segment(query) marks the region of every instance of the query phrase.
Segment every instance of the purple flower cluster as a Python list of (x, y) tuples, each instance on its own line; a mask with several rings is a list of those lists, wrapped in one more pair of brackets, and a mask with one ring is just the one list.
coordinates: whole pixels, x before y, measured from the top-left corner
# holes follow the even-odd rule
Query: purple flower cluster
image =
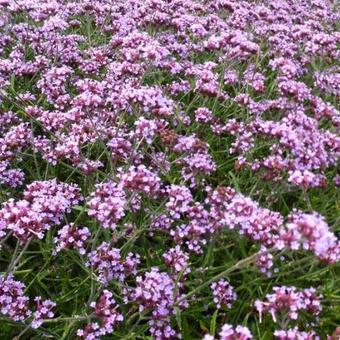
[(273, 288), (274, 293), (266, 295), (266, 301), (255, 300), (255, 306), (259, 314), (261, 320), (264, 312), (268, 312), (272, 317), (273, 321), (277, 323), (277, 317), (278, 315), (291, 320), (297, 320), (300, 311), (305, 310), (311, 314), (317, 316), (321, 311), (321, 296), (317, 294), (315, 288), (310, 288), (299, 291), (294, 287), (281, 286)]
[(119, 308), (112, 296), (114, 295), (108, 290), (104, 290), (102, 294), (96, 302), (92, 302), (90, 306), (93, 310), (93, 316), (100, 321), (96, 322), (92, 322), (86, 325), (84, 329), (79, 329), (77, 332), (77, 336), (86, 340), (99, 339), (103, 336), (108, 335), (113, 333), (114, 329), (119, 323), (123, 321), (123, 315), (119, 313)]
[(196, 109), (195, 114), (195, 120), (200, 123), (208, 123), (213, 119), (213, 115), (211, 111), (207, 108), (204, 107)]
[(166, 265), (172, 270), (175, 275), (177, 275), (181, 273), (182, 277), (190, 273), (189, 260), (189, 254), (183, 251), (179, 245), (175, 246), (177, 247), (171, 248), (166, 252), (163, 254), (163, 258)]
[(283, 245), (288, 246), (292, 249), (297, 249), (301, 248), (310, 250), (318, 257), (327, 262), (334, 263), (340, 260), (340, 246), (339, 241), (333, 232), (330, 231), (328, 226), (323, 217), (315, 213), (311, 214), (306, 214), (299, 211), (295, 211), (288, 216), (288, 222), (285, 229), (281, 233), (280, 241), (278, 242), (278, 246), (280, 249)]
[[(285, 174), (289, 175), (288, 181), (297, 186), (306, 189), (313, 187), (323, 187), (327, 186), (327, 179), (325, 175), (325, 170), (335, 165), (339, 155), (339, 139), (336, 134), (328, 130), (319, 129), (318, 124), (318, 119), (308, 116), (305, 109), (300, 105), (293, 106), (288, 101), (282, 102), (282, 106), (286, 108), (287, 115), (279, 122), (264, 120), (261, 118), (256, 118), (248, 124), (240, 124), (232, 120), (225, 127), (226, 132), (236, 135), (236, 139), (230, 151), (239, 154), (239, 161), (242, 161), (242, 168), (247, 167), (256, 172), (262, 171), (264, 179), (278, 181), (282, 181)], [(273, 139), (269, 155), (262, 158), (249, 161), (249, 157), (256, 146), (254, 143), (255, 136), (259, 140), (264, 140)], [(314, 109), (318, 117), (329, 115), (334, 118), (331, 107), (327, 109), (320, 101), (315, 100)], [(266, 110), (277, 107), (279, 103), (272, 103), (266, 102)]]
[(57, 236), (54, 241), (56, 245), (56, 253), (57, 253), (64, 249), (70, 249), (74, 248), (78, 250), (81, 255), (85, 255), (85, 243), (87, 239), (92, 235), (87, 227), (78, 228), (72, 223), (68, 224), (70, 225), (66, 225), (62, 228), (58, 230)]
[[(20, 153), (24, 151), (29, 146), (32, 135), (28, 124), (20, 122), (20, 120), (12, 111), (4, 112), (0, 111), (0, 185), (2, 185), (15, 188), (23, 184), (25, 176), (24, 172), (19, 168), (13, 168), (13, 163), (20, 160)], [(1, 102), (1, 96), (0, 98), (0, 104)]]
[[(248, 328), (243, 326), (239, 325), (235, 327), (229, 324), (224, 324), (219, 334), (219, 340), (249, 340), (253, 339), (252, 335)], [(205, 335), (207, 336), (204, 336), (203, 340), (212, 340), (216, 339), (214, 337), (210, 335)]]
[(167, 189), (167, 194), (170, 200), (166, 203), (166, 207), (169, 212), (171, 217), (175, 219), (176, 219), (180, 218), (181, 214), (185, 213), (188, 211), (193, 199), (192, 195), (190, 191), (186, 186), (172, 185)]
[(16, 169), (10, 168), (9, 162), (7, 160), (5, 161), (0, 161), (0, 184), (10, 187), (15, 188), (23, 184), (24, 178), (24, 174), (22, 170), (20, 169)]
[(299, 331), (297, 327), (294, 327), (294, 328), (286, 330), (279, 330), (274, 332), (274, 335), (276, 339), (281, 340), (319, 340), (320, 338), (313, 331), (309, 332)]
[(7, 316), (15, 321), (23, 321), (27, 319), (31, 314), (28, 304), (29, 304), (29, 298), (26, 296), (24, 294), (25, 285), (19, 281), (14, 280), (13, 276), (0, 276), (0, 304), (1, 314)]
[[(336, 174), (340, 151), (340, 114), (338, 106), (340, 87), (338, 11), (334, 0), (277, 0), (251, 1), (229, 0), (114, 0), (0, 0), (0, 248), (6, 254), (0, 263), (8, 262), (6, 276), (0, 276), (0, 311), (4, 316), (37, 328), (47, 319), (63, 313), (52, 301), (36, 297), (36, 308), (30, 308), (24, 284), (14, 279), (15, 267), (23, 267), (24, 281), (36, 274), (24, 271), (37, 258), (40, 251), (52, 250), (54, 264), (42, 276), (59, 289), (61, 265), (69, 253), (61, 250), (74, 249), (81, 255), (73, 264), (87, 270), (71, 271), (67, 275), (79, 275), (82, 293), (99, 298), (90, 304), (91, 312), (78, 320), (88, 319), (88, 324), (77, 332), (80, 338), (91, 340), (107, 336), (117, 338), (123, 334), (112, 334), (120, 322), (133, 331), (148, 330), (152, 338), (161, 340), (179, 338), (187, 320), (180, 315), (187, 308), (184, 316), (190, 315), (192, 305), (199, 304), (202, 285), (211, 286), (212, 298), (206, 309), (230, 309), (237, 296), (233, 287), (215, 270), (242, 259), (232, 258), (234, 254), (248, 254), (259, 278), (253, 282), (279, 283), (281, 269), (274, 268), (279, 254), (292, 260), (309, 252), (326, 268), (340, 261), (340, 243), (334, 221), (335, 200), (330, 193), (340, 187), (340, 176)], [(278, 286), (262, 301), (257, 299), (255, 306), (260, 315), (268, 313), (283, 327), (272, 335), (279, 339), (319, 339), (313, 331), (304, 331), (287, 323), (308, 312), (317, 322), (321, 309), (321, 296), (313, 289)], [(225, 324), (217, 337), (222, 340), (253, 339), (248, 327)], [(121, 311), (113, 296), (125, 303)], [(35, 291), (36, 279), (26, 289)], [(254, 318), (248, 317), (249, 328), (253, 329)], [(239, 253), (238, 242), (241, 237), (245, 238)], [(12, 255), (12, 244), (17, 241), (17, 247)], [(144, 337), (142, 332), (128, 335)], [(212, 340), (214, 336), (206, 335), (204, 340)], [(86, 305), (76, 302), (75, 308)]]
[(123, 187), (130, 191), (135, 192), (140, 192), (152, 197), (158, 192), (160, 188), (160, 184), (161, 180), (157, 175), (151, 171), (144, 165), (140, 165), (136, 167), (130, 167), (126, 173), (122, 173), (120, 176), (121, 183)]
[(36, 304), (36, 310), (33, 314), (33, 320), (31, 326), (35, 329), (40, 327), (45, 319), (52, 318), (54, 317), (54, 313), (52, 310), (56, 305), (56, 303), (50, 300), (44, 300), (39, 296), (34, 298), (34, 300)]
[(335, 69), (330, 69), (325, 72), (320, 73), (315, 75), (315, 85), (322, 90), (329, 94), (333, 95), (337, 97), (340, 97), (340, 75), (339, 68)]
[(103, 284), (107, 285), (111, 280), (116, 279), (114, 280), (124, 281), (127, 275), (132, 274), (136, 275), (136, 267), (140, 262), (140, 258), (138, 254), (129, 253), (125, 259), (122, 259), (119, 249), (111, 247), (109, 243), (104, 242), (96, 248), (98, 249), (93, 251), (88, 254), (88, 260), (87, 265), (92, 267), (94, 269), (98, 276), (99, 281)]
[(46, 230), (49, 230), (53, 225), (57, 225), (61, 223), (65, 214), (70, 212), (72, 207), (78, 204), (81, 200), (80, 190), (77, 185), (72, 185), (64, 183), (59, 183), (54, 179), (49, 181), (36, 181), (29, 184), (24, 192), (22, 200), (10, 199), (3, 204), (0, 210), (0, 225), (5, 225), (7, 229), (12, 231), (17, 238), (24, 241), (32, 236), (42, 239)]
[(174, 311), (174, 304), (177, 297), (175, 294), (175, 282), (167, 273), (158, 271), (158, 268), (152, 268), (149, 272), (145, 273), (144, 277), (138, 276), (136, 279), (136, 287), (132, 294), (131, 298), (139, 303), (139, 308), (140, 312), (151, 310), (152, 312), (152, 317), (149, 323), (151, 335), (158, 340), (162, 339), (175, 338), (177, 333), (170, 327), (170, 318)]
[[(274, 257), (271, 253), (266, 250), (266, 248), (262, 248), (260, 252), (260, 254), (255, 263), (256, 267), (263, 273), (270, 277), (272, 276), (272, 270), (271, 270), (274, 264), (273, 261)], [(274, 271), (277, 271), (275, 268)]]
[(126, 195), (121, 185), (119, 185), (113, 182), (105, 182), (107, 183), (96, 184), (96, 190), (89, 196), (88, 205), (89, 206), (88, 215), (94, 218), (99, 221), (101, 225), (105, 228), (109, 228), (113, 230), (116, 228), (117, 223), (125, 214)]
[(52, 310), (56, 305), (56, 303), (50, 300), (44, 300), (39, 296), (34, 298), (35, 304), (35, 310), (33, 313), (29, 307), (29, 297), (24, 294), (25, 286), (22, 282), (15, 280), (12, 275), (6, 276), (0, 276), (0, 308), (1, 314), (6, 316), (14, 321), (20, 321), (25, 322), (31, 316), (33, 317), (30, 324), (33, 329), (39, 328), (43, 323), (45, 319), (53, 318), (54, 314)]
[(237, 294), (235, 293), (233, 288), (228, 281), (222, 279), (217, 282), (214, 282), (211, 286), (211, 287), (213, 294), (213, 300), (219, 310), (222, 307), (231, 308), (233, 303), (237, 298)]

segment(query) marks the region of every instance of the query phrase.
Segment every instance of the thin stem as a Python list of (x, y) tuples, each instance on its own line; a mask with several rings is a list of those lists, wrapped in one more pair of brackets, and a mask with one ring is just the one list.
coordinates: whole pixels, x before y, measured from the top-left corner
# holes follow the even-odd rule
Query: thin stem
[(144, 317), (146, 312), (146, 311), (142, 313), (137, 312), (130, 317), (128, 321), (132, 321), (130, 320), (139, 314), (139, 317), (135, 324), (131, 327), (129, 333), (125, 336), (121, 339), (123, 340), (127, 340), (130, 339), (133, 334), (134, 331), (137, 327), (140, 322), (145, 319)]
[(13, 232), (14, 231), (10, 231), (5, 237), (5, 238), (0, 241), (0, 250), (2, 246), (5, 242), (6, 242), (9, 237), (12, 236)]
[[(234, 271), (244, 267), (245, 266), (255, 261), (261, 254), (261, 252), (258, 252), (246, 258), (241, 260), (231, 267), (230, 267), (224, 271), (205, 282), (184, 296), (178, 300), (176, 301), (175, 305), (177, 305), (183, 301), (186, 300), (201, 290), (208, 286), (215, 281), (219, 280), (219, 279), (224, 277)], [(266, 252), (270, 252), (274, 250), (273, 249), (270, 249)]]
[(18, 340), (31, 328), (31, 324), (30, 324), (26, 326), (21, 333), (18, 333), (20, 334), (12, 339), (14, 340)]
[(88, 320), (92, 318), (92, 315), (88, 315), (90, 316), (80, 316), (70, 317), (66, 317), (51, 319), (47, 319), (43, 320), (43, 323), (56, 323), (60, 322), (75, 321), (83, 321)]
[[(24, 254), (27, 249), (33, 238), (34, 237), (30, 237), (26, 242), (23, 248), (20, 253), (14, 261), (13, 260), (7, 270), (7, 273), (9, 273), (13, 271), (20, 260), (21, 258)], [(19, 244), (19, 241), (18, 242)]]
[(19, 249), (20, 245), (20, 241), (18, 239), (17, 241), (11, 261), (8, 267), (6, 272), (6, 276), (10, 273), (12, 268), (13, 268), (13, 264), (15, 263), (16, 259)]
[[(91, 289), (90, 294), (88, 299), (87, 304), (90, 304), (93, 299), (95, 292), (95, 282), (93, 278), (94, 272), (93, 273), (93, 268), (91, 265), (90, 269), (91, 281)], [(92, 247), (91, 245), (91, 249), (92, 253), (94, 251), (96, 247), (96, 243), (99, 237), (101, 231), (101, 227), (99, 227), (97, 231), (93, 240)]]

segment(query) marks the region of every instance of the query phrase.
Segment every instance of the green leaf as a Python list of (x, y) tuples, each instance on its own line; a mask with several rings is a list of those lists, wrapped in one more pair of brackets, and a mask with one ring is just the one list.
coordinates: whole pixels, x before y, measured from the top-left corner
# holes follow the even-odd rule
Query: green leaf
[(181, 312), (179, 308), (175, 307), (175, 316), (177, 324), (180, 330), (182, 330), (182, 323), (181, 316)]
[(210, 334), (213, 336), (215, 336), (216, 328), (216, 322), (218, 314), (218, 310), (217, 308), (213, 315), (210, 323)]

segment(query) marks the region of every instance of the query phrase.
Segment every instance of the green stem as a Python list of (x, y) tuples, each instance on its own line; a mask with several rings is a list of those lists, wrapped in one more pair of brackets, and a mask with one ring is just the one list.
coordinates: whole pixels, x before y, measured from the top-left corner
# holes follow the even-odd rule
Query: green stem
[(11, 263), (9, 265), (6, 274), (7, 272), (7, 275), (13, 271), (20, 260), (24, 253), (28, 247), (32, 239), (32, 237), (26, 241), (26, 242), (23, 248), (18, 256), (17, 255), (19, 249), (20, 243), (20, 242), (18, 239), (16, 246), (12, 259)]
[[(241, 260), (231, 267), (230, 267), (224, 271), (205, 282), (178, 300), (176, 301), (175, 305), (177, 305), (183, 301), (186, 300), (201, 290), (208, 286), (215, 281), (216, 281), (224, 277), (234, 271), (244, 267), (253, 262), (262, 254), (258, 252), (254, 254), (242, 260)], [(273, 249), (269, 249), (268, 252), (274, 251), (273, 250)]]

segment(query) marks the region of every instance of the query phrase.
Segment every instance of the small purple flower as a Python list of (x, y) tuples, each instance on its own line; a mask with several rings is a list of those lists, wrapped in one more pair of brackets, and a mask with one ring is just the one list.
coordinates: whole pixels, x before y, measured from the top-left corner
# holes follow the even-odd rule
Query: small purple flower
[(33, 320), (31, 324), (31, 327), (35, 329), (39, 328), (43, 323), (44, 319), (51, 318), (53, 318), (54, 314), (52, 310), (56, 305), (56, 303), (50, 300), (44, 300), (39, 296), (34, 298), (34, 300), (36, 304), (36, 309), (34, 313), (33, 314)]
[(92, 302), (90, 305), (93, 310), (94, 317), (100, 321), (96, 322), (93, 322), (86, 325), (84, 329), (78, 329), (77, 334), (78, 337), (88, 340), (101, 338), (103, 336), (108, 335), (113, 333), (114, 329), (119, 323), (123, 321), (124, 317), (119, 311), (119, 307), (116, 302), (113, 298), (113, 294), (108, 290), (104, 290), (102, 294), (96, 302)]
[(99, 280), (102, 284), (106, 285), (113, 279), (121, 281), (124, 281), (127, 275), (131, 274), (136, 275), (136, 267), (140, 262), (140, 258), (138, 254), (129, 253), (125, 259), (121, 258), (120, 249), (111, 247), (109, 243), (104, 242), (97, 247), (97, 249), (88, 254), (88, 260), (87, 265), (93, 267), (98, 276)]
[(69, 248), (73, 248), (78, 249), (80, 254), (85, 255), (85, 241), (92, 235), (87, 227), (79, 228), (75, 227), (73, 223), (68, 224), (70, 225), (66, 225), (58, 231), (58, 236), (54, 240), (56, 247), (56, 252), (60, 252), (63, 249)]
[(213, 293), (213, 299), (218, 309), (222, 308), (223, 307), (230, 308), (232, 307), (232, 303), (237, 299), (237, 295), (234, 291), (233, 287), (229, 284), (229, 282), (223, 279), (222, 279), (217, 282), (215, 282), (211, 284), (211, 288)]

